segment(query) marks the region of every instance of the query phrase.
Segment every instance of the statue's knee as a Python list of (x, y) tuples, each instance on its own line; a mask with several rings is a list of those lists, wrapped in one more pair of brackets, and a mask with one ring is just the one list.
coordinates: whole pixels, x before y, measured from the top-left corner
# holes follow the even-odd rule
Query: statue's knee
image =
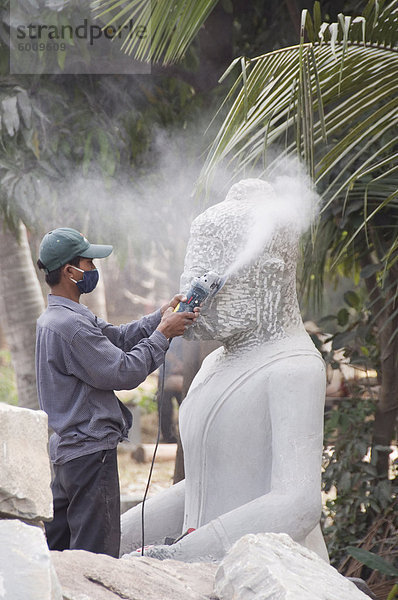
[(301, 499), (301, 514), (298, 522), (300, 530), (299, 537), (303, 539), (311, 533), (315, 527), (319, 524), (321, 516), (322, 510), (322, 505), (321, 501), (318, 497), (318, 494), (314, 494), (316, 495), (311, 499), (310, 495), (307, 496)]
[(130, 509), (123, 514), (121, 518), (121, 555), (132, 551), (139, 547), (141, 543), (141, 504)]

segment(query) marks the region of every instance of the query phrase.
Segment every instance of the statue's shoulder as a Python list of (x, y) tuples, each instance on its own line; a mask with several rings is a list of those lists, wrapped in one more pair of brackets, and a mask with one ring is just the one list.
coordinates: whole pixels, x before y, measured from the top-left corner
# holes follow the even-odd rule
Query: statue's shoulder
[(224, 357), (225, 350), (223, 346), (217, 348), (209, 354), (207, 355), (203, 361), (201, 367), (201, 371), (202, 369), (206, 370), (212, 368), (213, 368), (214, 364), (218, 362), (221, 358), (223, 355)]
[(190, 387), (190, 391), (194, 389), (198, 385), (203, 384), (209, 376), (213, 374), (215, 370), (217, 365), (223, 357), (225, 351), (223, 346), (216, 349), (206, 356), (202, 363), (200, 368), (193, 380)]

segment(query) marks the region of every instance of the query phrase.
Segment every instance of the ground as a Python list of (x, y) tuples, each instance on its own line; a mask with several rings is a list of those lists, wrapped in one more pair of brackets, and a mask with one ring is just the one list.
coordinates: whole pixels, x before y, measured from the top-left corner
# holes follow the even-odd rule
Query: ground
[[(139, 496), (144, 494), (148, 478), (150, 467), (150, 462), (140, 463), (135, 462), (128, 453), (119, 453), (118, 459), (121, 493), (123, 495)], [(154, 495), (159, 491), (172, 485), (174, 470), (174, 461), (155, 462), (154, 469), (152, 475), (149, 495)]]
[[(133, 459), (130, 452), (126, 452), (119, 449), (118, 458), (121, 495), (125, 495), (137, 497), (143, 496), (147, 483), (150, 467), (150, 462), (138, 463)], [(174, 460), (159, 460), (158, 458), (155, 462), (150, 485), (149, 496), (153, 495), (162, 490), (172, 485), (174, 472)], [(141, 416), (141, 430), (142, 442), (145, 444), (155, 443), (157, 434), (157, 412)], [(170, 445), (167, 444), (165, 450), (171, 450)]]

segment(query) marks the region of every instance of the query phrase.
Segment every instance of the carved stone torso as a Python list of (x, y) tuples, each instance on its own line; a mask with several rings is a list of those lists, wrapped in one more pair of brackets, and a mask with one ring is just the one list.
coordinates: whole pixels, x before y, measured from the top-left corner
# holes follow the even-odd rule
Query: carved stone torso
[(221, 277), (227, 275), (227, 280), (222, 290), (213, 300), (203, 307), (201, 318), (184, 336), (190, 339), (219, 339), (228, 349), (238, 344), (243, 348), (304, 332), (296, 291), (296, 273), (298, 234), (294, 224), (286, 216), (281, 220), (277, 210), (277, 202), (272, 189), (266, 182), (261, 182), (260, 193), (253, 194), (253, 180), (246, 180), (251, 190), (250, 194), (242, 194), (245, 181), (233, 187), (224, 201), (210, 208), (196, 218), (192, 225), (181, 283), (181, 289), (186, 292), (194, 276), (202, 276), (206, 270), (216, 271)]
[[(229, 352), (224, 348), (217, 349), (206, 358), (180, 408), (180, 432), (184, 450), (185, 473), (186, 477), (184, 530), (192, 527), (196, 528), (227, 512), (269, 492), (270, 488), (272, 464), (272, 427), (269, 412), (269, 379), (277, 363), (285, 366), (287, 373), (291, 364), (305, 356), (312, 356), (323, 370), (322, 359), (309, 338), (304, 334), (269, 342), (264, 346), (256, 346), (242, 353)], [(292, 398), (293, 403), (300, 404), (300, 398)]]

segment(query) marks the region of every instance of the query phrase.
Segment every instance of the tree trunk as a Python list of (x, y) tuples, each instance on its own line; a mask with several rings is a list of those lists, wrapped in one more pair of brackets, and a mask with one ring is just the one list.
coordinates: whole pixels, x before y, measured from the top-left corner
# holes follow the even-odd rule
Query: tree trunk
[[(377, 457), (376, 464), (378, 474), (382, 477), (388, 477), (390, 451), (377, 449), (376, 446), (389, 447), (394, 439), (398, 412), (398, 336), (392, 339), (393, 334), (398, 331), (398, 315), (392, 316), (397, 308), (398, 300), (393, 300), (397, 293), (398, 269), (391, 267), (386, 285), (389, 290), (384, 299), (382, 295), (375, 275), (372, 275), (365, 280), (372, 306), (372, 313), (379, 316), (376, 319), (380, 352), (381, 378), (381, 384), (373, 431), (372, 444), (372, 455)], [(366, 262), (361, 264), (366, 267)]]
[[(2, 325), (1, 324), (3, 320), (2, 315), (0, 315), (0, 349), (3, 349), (7, 347), (7, 342)], [(1, 307), (1, 300), (0, 302), (0, 309)]]
[(38, 408), (35, 371), (35, 342), (36, 320), (44, 309), (44, 301), (30, 251), (25, 226), (20, 222), (18, 231), (19, 242), (15, 234), (5, 229), (4, 224), (0, 231), (0, 305), (2, 316), (1, 322), (10, 351), (17, 382), (18, 400), (19, 406), (35, 409)]
[[(397, 308), (398, 300), (388, 303), (396, 293), (395, 285), (386, 296), (386, 307), (383, 313), (383, 329), (379, 326), (380, 361), (381, 365), (381, 383), (379, 399), (375, 419), (372, 444), (373, 452), (376, 446), (389, 447), (394, 440), (398, 411), (398, 336), (392, 337), (398, 331), (398, 316), (392, 317)], [(389, 461), (390, 450), (377, 450), (377, 459), (376, 463), (378, 474), (383, 477), (388, 477)], [(395, 274), (391, 268), (389, 283), (393, 280)], [(389, 324), (385, 325), (389, 318)]]

